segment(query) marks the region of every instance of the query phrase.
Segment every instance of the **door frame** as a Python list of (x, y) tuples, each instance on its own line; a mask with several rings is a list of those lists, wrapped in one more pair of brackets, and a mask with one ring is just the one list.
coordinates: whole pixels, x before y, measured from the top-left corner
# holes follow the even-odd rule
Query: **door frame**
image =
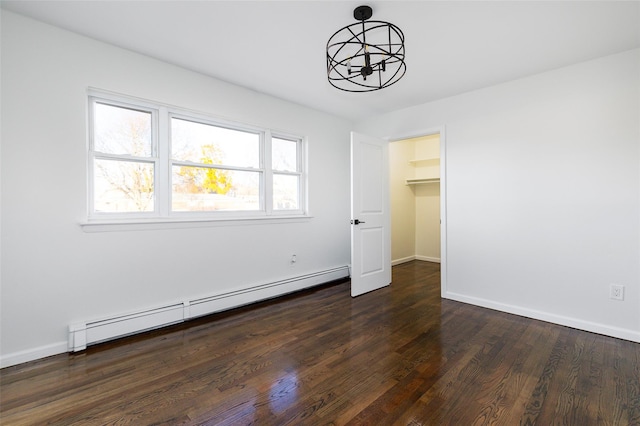
[(439, 126), (427, 128), (405, 133), (395, 134), (384, 138), (388, 143), (409, 139), (437, 134), (440, 134), (440, 215), (441, 225), (440, 230), (441, 242), (440, 246), (441, 250), (440, 256), (441, 272), (441, 298), (447, 293), (447, 205), (446, 201), (447, 197), (446, 182), (447, 184), (446, 153), (446, 137), (445, 124)]

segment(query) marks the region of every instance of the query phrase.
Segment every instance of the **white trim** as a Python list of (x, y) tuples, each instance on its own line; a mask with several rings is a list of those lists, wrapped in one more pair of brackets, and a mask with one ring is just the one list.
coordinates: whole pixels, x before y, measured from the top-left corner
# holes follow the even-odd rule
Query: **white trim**
[(261, 136), (260, 166), (263, 171), (263, 177), (260, 181), (261, 186), (260, 191), (261, 196), (260, 203), (261, 209), (264, 209), (267, 216), (272, 215), (274, 210), (273, 201), (273, 181), (272, 158), (273, 154), (272, 147), (272, 135), (270, 130), (267, 128)]
[(393, 260), (392, 260), (391, 264), (392, 266), (396, 266), (401, 264), (410, 262), (416, 259), (416, 258), (415, 254), (414, 256), (410, 256)]
[(241, 218), (226, 217), (212, 218), (192, 217), (150, 218), (128, 219), (114, 220), (94, 220), (86, 222), (80, 222), (79, 224), (83, 231), (88, 233), (118, 231), (156, 230), (169, 229), (179, 229), (205, 227), (230, 226), (238, 226), (291, 223), (305, 222), (311, 220), (314, 216), (298, 215), (290, 216), (261, 216)]
[[(307, 183), (308, 177), (308, 171), (306, 159), (306, 137), (302, 137), (291, 134), (269, 130), (268, 142), (269, 146), (267, 150), (269, 163), (268, 163), (270, 174), (268, 181), (269, 185), (264, 192), (272, 199), (270, 206), (272, 210), (269, 214), (273, 215), (284, 214), (302, 214), (308, 211), (308, 205), (306, 201), (306, 195), (308, 191), (308, 187)], [(298, 179), (298, 209), (275, 209), (273, 201), (273, 179), (274, 175), (283, 175), (296, 176)], [(289, 141), (296, 144), (296, 171), (284, 171), (274, 170), (272, 162), (273, 148), (273, 138)], [(266, 193), (270, 191), (270, 195)]]
[(3, 368), (43, 358), (67, 352), (68, 344), (65, 340), (61, 342), (59, 342), (30, 349), (7, 354), (0, 357), (0, 368)]
[(111, 340), (115, 338), (134, 334), (182, 322), (187, 318), (184, 318), (185, 306), (188, 310), (188, 303), (175, 304), (175, 305), (137, 312), (127, 315), (116, 316), (102, 320), (72, 324), (69, 327), (68, 347), (69, 351), (78, 351), (86, 349), (87, 345)]
[(88, 345), (182, 322), (194, 318), (230, 309), (295, 292), (340, 279), (349, 277), (349, 266), (345, 265), (333, 268), (246, 288), (239, 288), (225, 292), (154, 308), (144, 309), (124, 314), (113, 315), (106, 318), (71, 324), (68, 330), (68, 341), (56, 343), (0, 356), (0, 368), (3, 368), (63, 353), (82, 350)]
[(448, 299), (521, 316), (586, 331), (640, 343), (640, 332), (632, 330), (609, 326), (602, 324), (554, 314), (546, 312), (498, 302), (457, 293), (447, 292), (441, 297)]
[(426, 256), (416, 255), (415, 258), (416, 260), (429, 262), (436, 263), (441, 263), (441, 259), (439, 258)]
[(170, 136), (171, 132), (161, 132), (160, 129), (166, 129), (170, 127), (171, 118), (166, 106), (160, 106), (158, 116), (155, 123), (157, 127), (153, 130), (157, 133), (157, 155), (159, 159), (156, 169), (155, 181), (156, 185), (155, 192), (155, 199), (158, 204), (157, 211), (160, 217), (168, 217), (170, 213), (170, 209), (172, 193), (171, 189), (171, 168), (170, 159), (171, 143)]
[[(267, 127), (242, 123), (217, 116), (153, 101), (88, 87), (88, 115), (87, 138), (88, 142), (87, 185), (87, 222), (108, 222), (121, 220), (135, 222), (149, 218), (163, 220), (185, 216), (204, 221), (229, 218), (243, 220), (248, 217), (265, 216), (269, 218), (285, 216), (308, 216), (308, 178), (306, 148), (306, 137)], [(254, 172), (260, 174), (260, 193), (259, 208), (255, 210), (229, 211), (185, 212), (172, 210), (172, 191), (171, 172), (174, 165)], [(241, 132), (254, 134), (259, 137), (260, 162), (257, 168), (226, 165), (209, 165), (196, 162), (173, 160), (171, 153), (171, 119), (178, 119), (194, 123)], [(103, 212), (95, 210), (95, 198), (94, 189), (95, 171), (93, 165), (96, 159), (125, 161), (130, 162), (148, 162), (154, 164), (154, 210), (149, 212)], [(151, 114), (153, 151), (151, 157), (136, 157), (112, 154), (95, 151), (93, 140), (94, 105), (98, 103), (136, 110)], [(298, 176), (298, 208), (287, 210), (273, 208), (272, 184), (274, 172), (271, 168), (271, 134), (278, 138), (288, 139), (297, 143), (297, 171), (277, 174), (289, 174)], [(112, 229), (101, 229), (106, 232)]]
[(190, 301), (190, 318), (208, 315), (212, 313), (218, 312), (252, 303), (256, 301), (269, 299), (325, 283), (344, 278), (349, 277), (349, 269), (346, 265), (331, 269), (317, 272), (269, 283), (259, 285), (249, 288), (242, 288), (211, 296), (201, 298)]
[(447, 237), (448, 233), (447, 226), (447, 188), (446, 184), (448, 179), (447, 172), (447, 159), (446, 130), (444, 124), (439, 128), (440, 138), (440, 220), (441, 250), (440, 254), (441, 258), (441, 297), (447, 292), (448, 276), (448, 268), (447, 264), (448, 254), (447, 250), (448, 244)]
[(421, 261), (423, 261), (435, 263), (441, 263), (441, 259), (439, 258), (424, 256), (416, 255), (412, 255), (414, 256), (410, 256), (393, 260), (392, 261), (392, 266), (396, 266), (401, 264), (410, 262), (414, 260)]
[[(158, 191), (158, 177), (160, 160), (158, 143), (159, 135), (159, 108), (148, 102), (134, 103), (126, 98), (116, 99), (101, 97), (96, 94), (89, 93), (88, 99), (89, 105), (88, 127), (88, 177), (88, 208), (87, 215), (88, 219), (113, 216), (115, 213), (106, 213), (95, 210), (95, 164), (96, 160), (111, 161), (119, 161), (131, 163), (146, 163), (153, 164), (154, 176), (153, 211), (117, 213), (129, 217), (157, 217), (160, 213)], [(151, 125), (151, 153), (147, 156), (135, 156), (127, 154), (116, 154), (98, 151), (96, 149), (94, 129), (96, 118), (95, 106), (97, 104), (140, 112), (149, 114)]]
[[(402, 141), (407, 139), (411, 139), (438, 134), (442, 134), (444, 130), (444, 126), (435, 126), (437, 127), (432, 127), (425, 129), (413, 131), (412, 132), (402, 133), (399, 135), (388, 136), (384, 138), (390, 142)], [(438, 157), (441, 158), (442, 156)]]
[(89, 345), (175, 324), (194, 318), (230, 309), (283, 295), (350, 276), (348, 266), (342, 266), (331, 269), (316, 272), (246, 288), (239, 288), (221, 293), (149, 309), (145, 309), (130, 313), (117, 315), (101, 319), (75, 323), (69, 326), (68, 351), (82, 351)]

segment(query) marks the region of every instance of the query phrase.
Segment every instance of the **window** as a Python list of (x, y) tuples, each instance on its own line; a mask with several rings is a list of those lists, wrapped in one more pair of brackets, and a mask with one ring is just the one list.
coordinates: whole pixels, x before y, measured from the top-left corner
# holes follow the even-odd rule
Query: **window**
[(118, 104), (107, 104), (96, 100), (93, 104), (92, 170), (93, 174), (93, 211), (104, 213), (135, 212), (152, 212), (156, 211), (155, 190), (155, 177), (157, 166), (157, 149), (153, 130), (155, 114), (152, 110), (134, 109)]
[(261, 134), (256, 132), (250, 132), (220, 127), (211, 124), (192, 121), (184, 118), (171, 117), (171, 155), (172, 211), (261, 211), (261, 184), (264, 180), (264, 172), (260, 162)]
[(291, 140), (273, 137), (271, 141), (272, 145), (273, 193), (273, 208), (276, 210), (296, 210), (300, 208), (299, 203), (301, 198), (297, 195), (300, 193), (301, 171), (300, 151), (297, 140)]
[(276, 133), (270, 130), (227, 123), (167, 106), (109, 96), (91, 94), (90, 99), (89, 130), (89, 218), (104, 219), (192, 217), (205, 219), (290, 216), (305, 214), (305, 204), (303, 158), (303, 138)]

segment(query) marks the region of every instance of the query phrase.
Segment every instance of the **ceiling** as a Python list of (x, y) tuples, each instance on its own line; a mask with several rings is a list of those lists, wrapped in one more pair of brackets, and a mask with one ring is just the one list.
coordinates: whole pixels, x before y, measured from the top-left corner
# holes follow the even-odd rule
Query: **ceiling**
[[(473, 1), (367, 1), (65, 1), (2, 1), (2, 8), (18, 13), (118, 46), (263, 93), (354, 120), (427, 102), (599, 57), (640, 47), (640, 1), (567, 1), (499, 1), (495, 2)], [(363, 3), (373, 7), (373, 19), (391, 22), (401, 28), (405, 35), (407, 74), (398, 83), (382, 90), (365, 93), (350, 93), (337, 90), (328, 83), (326, 75), (326, 42), (335, 31), (354, 22), (353, 9)]]

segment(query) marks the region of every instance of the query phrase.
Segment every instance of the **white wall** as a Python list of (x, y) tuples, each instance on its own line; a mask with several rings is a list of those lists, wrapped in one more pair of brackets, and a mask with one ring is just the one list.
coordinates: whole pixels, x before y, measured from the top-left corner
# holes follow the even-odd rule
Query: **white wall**
[[(349, 261), (349, 122), (229, 84), (13, 14), (2, 11), (2, 215), (2, 299), (1, 352), (4, 365), (67, 350), (67, 326), (73, 322), (99, 318), (194, 297), (200, 297), (347, 265)], [(89, 86), (191, 109), (223, 118), (307, 136), (309, 143), (309, 190), (312, 219), (296, 223), (85, 233), (78, 224), (86, 219), (86, 91)], [(290, 265), (291, 254), (297, 254), (297, 264)]]
[[(356, 125), (356, 129), (383, 137), (420, 133), (422, 129), (444, 125), (446, 130), (447, 282), (442, 294), (446, 297), (640, 342), (640, 50), (633, 50), (369, 119)], [(625, 302), (609, 300), (609, 283), (626, 285)]]

